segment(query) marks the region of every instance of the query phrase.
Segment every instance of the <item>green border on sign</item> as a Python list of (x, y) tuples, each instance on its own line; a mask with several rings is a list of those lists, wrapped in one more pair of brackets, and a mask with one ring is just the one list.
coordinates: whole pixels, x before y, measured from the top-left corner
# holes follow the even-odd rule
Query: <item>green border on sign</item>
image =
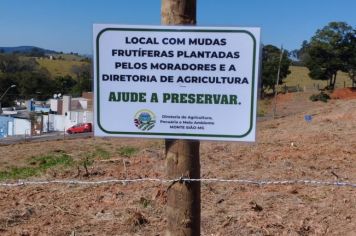
[[(228, 30), (206, 29), (159, 29), (137, 28), (105, 28), (98, 33), (96, 39), (96, 70), (97, 68), (96, 77), (97, 88), (96, 92), (97, 94), (96, 98), (97, 106), (97, 122), (100, 129), (104, 132), (108, 134), (136, 135), (159, 136), (171, 136), (202, 137), (206, 137), (229, 138), (241, 138), (247, 136), (251, 131), (253, 127), (254, 107), (254, 99), (255, 75), (256, 45), (256, 40), (253, 34), (246, 30)], [(210, 134), (202, 134), (180, 133), (169, 133), (147, 132), (129, 132), (109, 131), (103, 128), (100, 122), (100, 92), (99, 85), (100, 79), (99, 72), (99, 40), (103, 33), (108, 31), (138, 31), (143, 32), (145, 31), (150, 32), (154, 31), (157, 32), (208, 32), (217, 33), (215, 32), (224, 33), (244, 33), (248, 35), (252, 38), (253, 44), (253, 58), (252, 75), (251, 98), (250, 126), (248, 130), (245, 134), (239, 135), (232, 135)]]

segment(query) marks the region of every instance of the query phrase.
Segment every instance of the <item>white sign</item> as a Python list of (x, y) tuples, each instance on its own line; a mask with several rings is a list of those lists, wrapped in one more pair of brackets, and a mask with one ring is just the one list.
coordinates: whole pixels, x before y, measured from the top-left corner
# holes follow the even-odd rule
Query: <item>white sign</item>
[(174, 26), (146, 26), (104, 25), (96, 24), (94, 28), (94, 88), (95, 118), (94, 132), (96, 136), (143, 137), (151, 138), (217, 140), (240, 141), (254, 141), (256, 125), (256, 108), (260, 43), (260, 28), (225, 28)]

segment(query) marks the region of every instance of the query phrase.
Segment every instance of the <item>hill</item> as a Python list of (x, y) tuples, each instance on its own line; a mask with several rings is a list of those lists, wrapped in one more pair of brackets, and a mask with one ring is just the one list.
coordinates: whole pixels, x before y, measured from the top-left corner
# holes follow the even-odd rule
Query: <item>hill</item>
[(0, 47), (0, 52), (5, 53), (13, 53), (28, 54), (35, 51), (40, 53), (47, 54), (55, 54), (59, 53), (53, 50), (50, 50), (37, 47), (33, 46), (17, 46), (15, 47)]
[(58, 52), (54, 50), (45, 49), (33, 46), (18, 46), (16, 47), (0, 47), (0, 53), (10, 54), (14, 54), (18, 55), (21, 59), (25, 61), (31, 58), (35, 58), (38, 63), (42, 67), (46, 69), (50, 72), (52, 78), (59, 76), (64, 76), (69, 75), (73, 77), (75, 76), (72, 70), (73, 65), (79, 67), (84, 64), (90, 63), (90, 57), (86, 56), (82, 56), (77, 53), (72, 53), (74, 52), (68, 53)]

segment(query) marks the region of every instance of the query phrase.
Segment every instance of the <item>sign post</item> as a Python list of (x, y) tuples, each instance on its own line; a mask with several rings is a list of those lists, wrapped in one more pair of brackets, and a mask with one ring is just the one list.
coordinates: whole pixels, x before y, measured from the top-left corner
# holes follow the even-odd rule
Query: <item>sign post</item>
[[(169, 179), (185, 178), (200, 179), (199, 140), (238, 141), (255, 141), (257, 88), (260, 42), (260, 28), (216, 27), (174, 26), (149, 26), (103, 25), (94, 25), (94, 108), (94, 135), (99, 136), (153, 138), (166, 138), (167, 175)], [(168, 189), (167, 215), (168, 225), (167, 235), (200, 235), (200, 182), (185, 181), (172, 184)], [(195, 0), (181, 2), (191, 2), (194, 6), (180, 5), (173, 9), (169, 7), (180, 1), (163, 0), (162, 5), (162, 24), (195, 24), (195, 19)], [(184, 18), (176, 21), (173, 14)], [(194, 14), (192, 19), (188, 14)]]
[[(178, 182), (170, 186), (167, 190), (167, 205), (166, 209), (167, 219), (167, 228), (166, 235), (187, 235), (191, 236), (196, 235), (200, 235), (201, 207), (201, 182), (186, 182), (182, 183)], [(193, 178), (200, 179), (200, 141), (196, 140), (166, 139), (165, 144), (167, 175), (167, 179), (176, 179), (180, 177)], [(169, 0), (162, 0), (161, 11), (161, 23), (164, 25), (196, 25), (196, 0), (179, 0), (175, 1)]]

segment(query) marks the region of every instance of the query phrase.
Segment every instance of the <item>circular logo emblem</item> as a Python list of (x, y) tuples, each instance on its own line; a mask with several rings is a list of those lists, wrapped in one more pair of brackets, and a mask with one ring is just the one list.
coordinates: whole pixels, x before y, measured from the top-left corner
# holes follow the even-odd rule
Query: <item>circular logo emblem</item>
[(151, 111), (146, 109), (142, 110), (141, 110), (136, 113), (134, 119), (134, 123), (137, 128), (143, 131), (147, 131), (152, 129), (155, 126), (156, 120), (155, 114)]

